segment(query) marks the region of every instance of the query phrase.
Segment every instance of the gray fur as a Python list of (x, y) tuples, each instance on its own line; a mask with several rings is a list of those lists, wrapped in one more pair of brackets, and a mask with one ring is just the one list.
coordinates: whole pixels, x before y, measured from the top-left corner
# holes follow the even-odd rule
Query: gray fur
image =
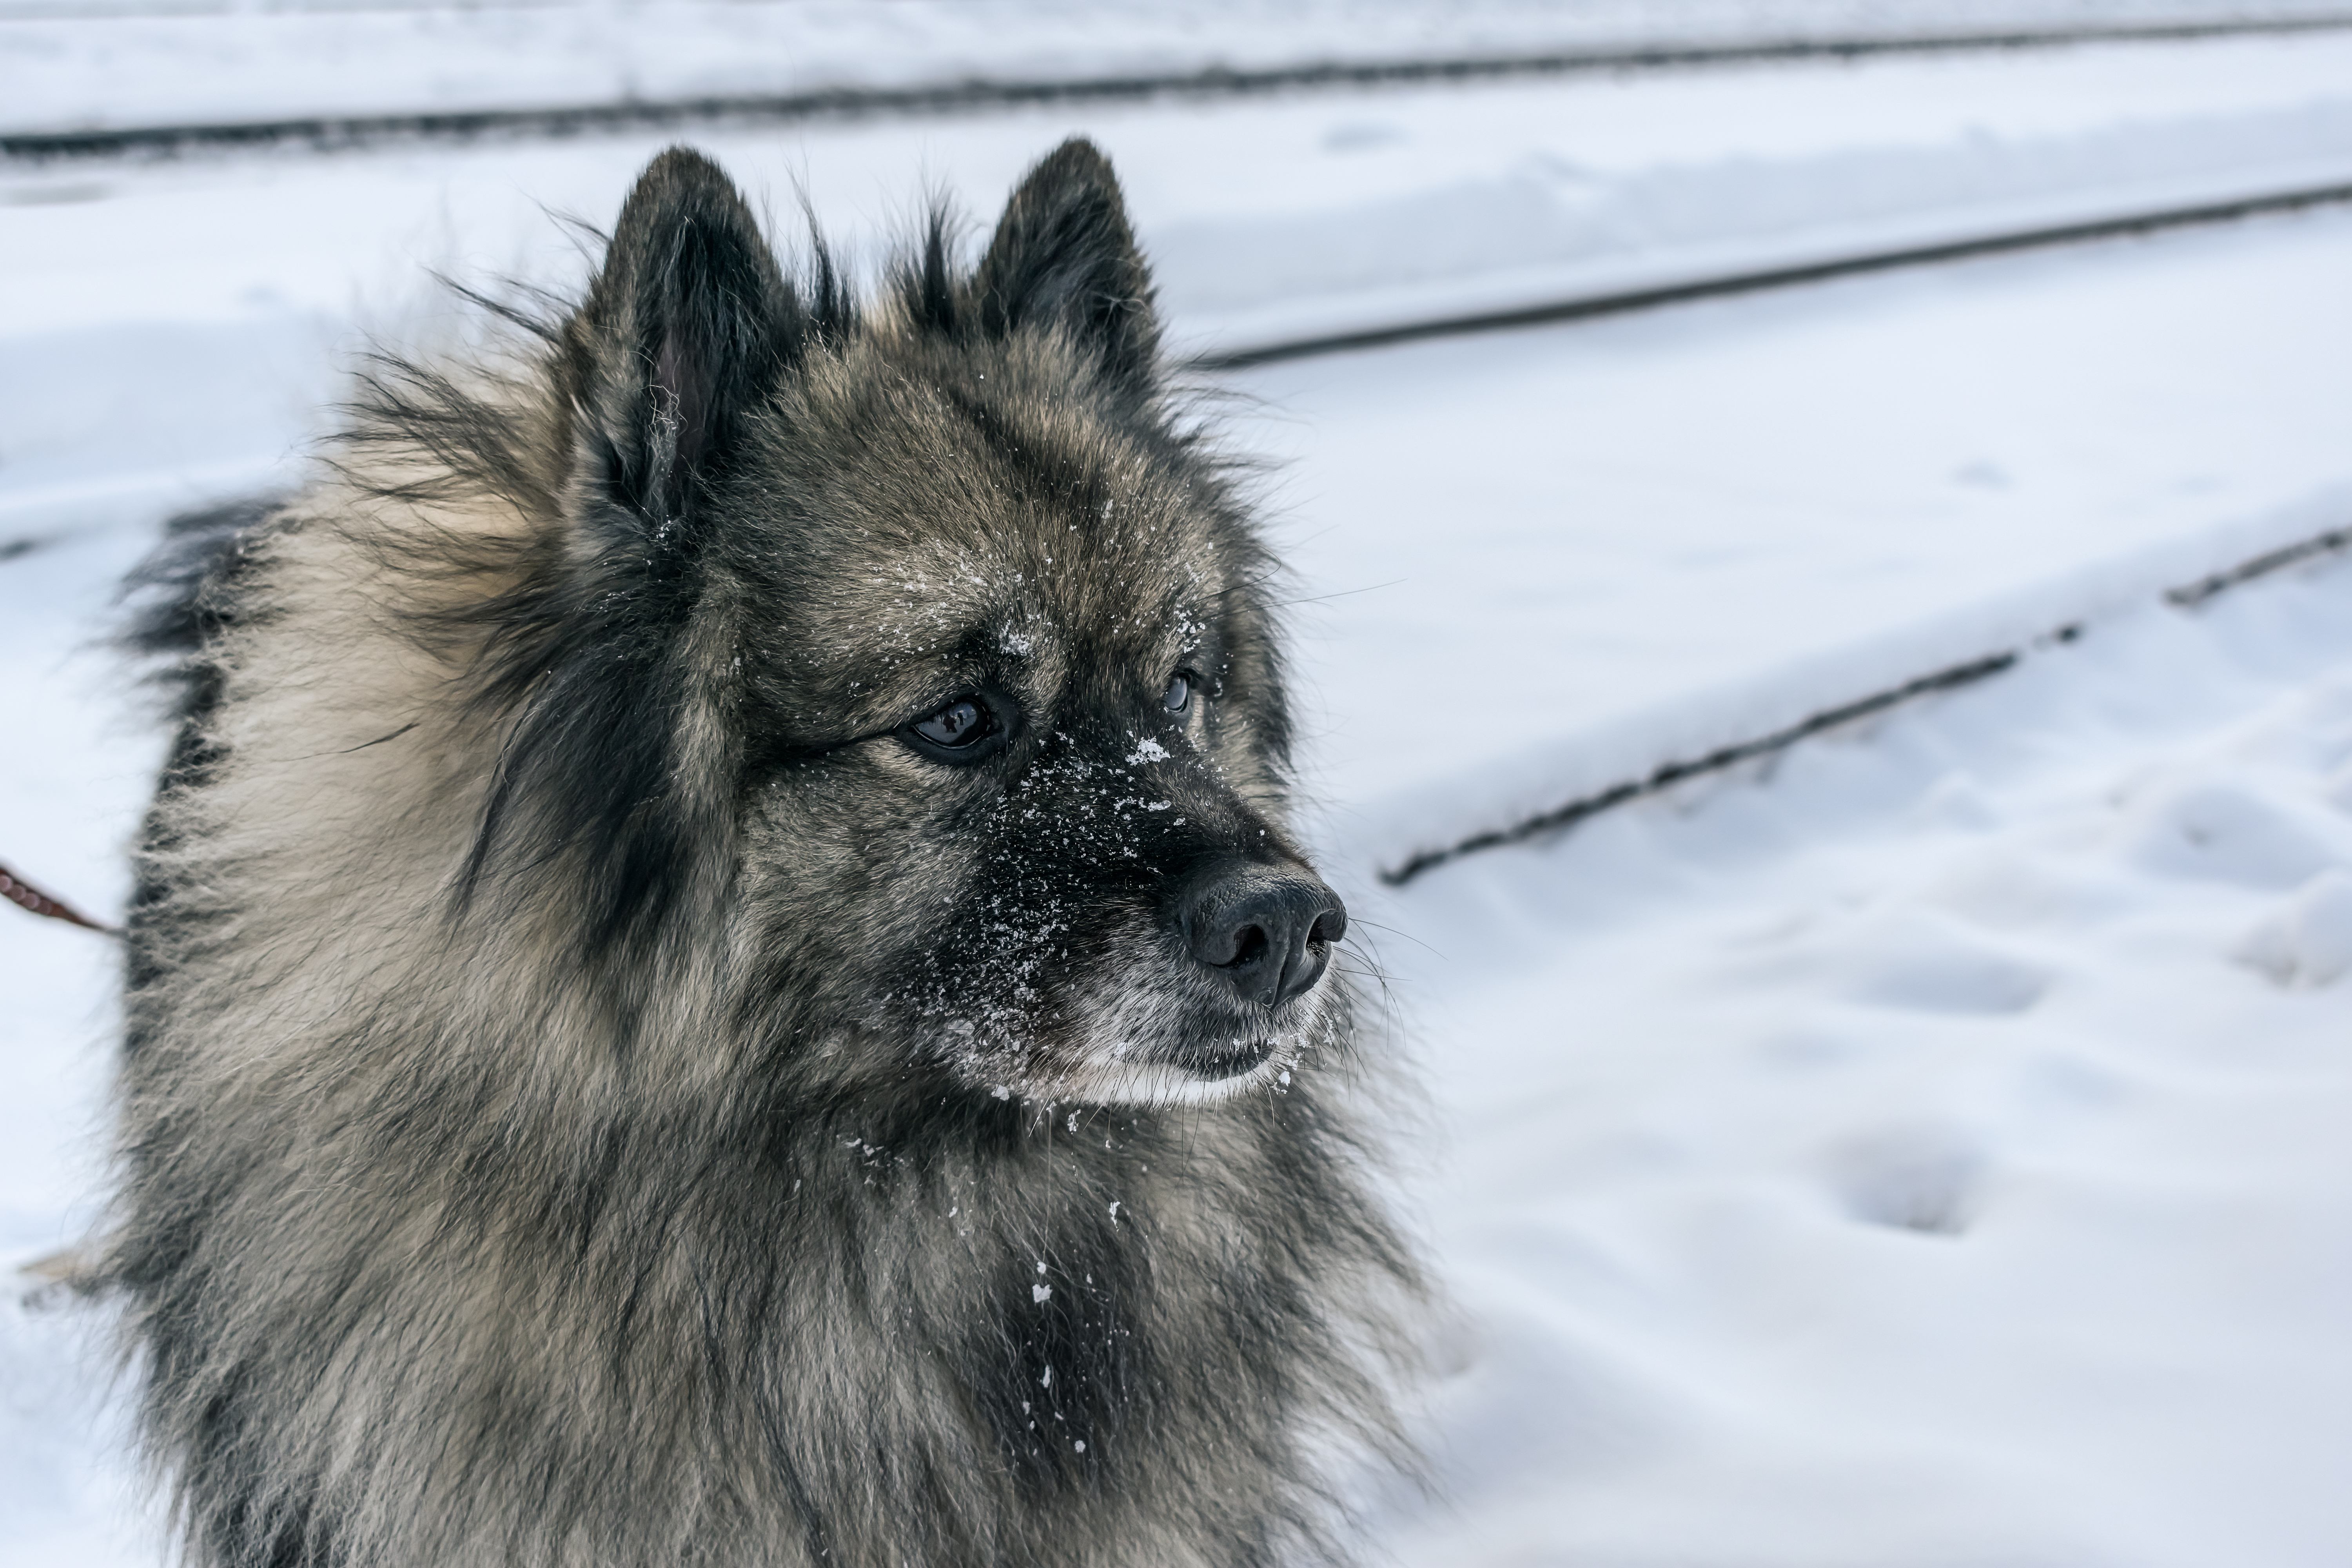
[[(954, 267), (940, 222), (874, 301), (850, 302), (819, 247), (806, 279), (788, 279), (725, 177), (680, 149), (646, 172), (587, 297), (502, 363), (377, 364), (321, 477), (289, 500), (188, 521), (154, 568), (141, 646), (175, 659), (183, 729), (139, 847), (120, 1126), (124, 1175), (104, 1265), (143, 1378), (142, 1428), (198, 1568), (349, 1564), (1067, 1565), (1230, 1568), (1332, 1552), (1330, 1489), (1315, 1455), (1399, 1445), (1381, 1388), (1413, 1268), (1359, 1171), (1354, 1005), (1339, 973), (1270, 1011), (1237, 1006), (1172, 932), (1171, 901), (1203, 865), (1308, 877), (1286, 828), (1288, 729), (1260, 541), (1224, 467), (1183, 422), (1160, 372), (1147, 278), (1101, 154), (1074, 141), (1032, 173), (972, 273)], [(949, 766), (922, 753), (902, 726), (970, 689), (1010, 716), (993, 763)], [(1160, 701), (1179, 668), (1204, 693), (1181, 716)]]

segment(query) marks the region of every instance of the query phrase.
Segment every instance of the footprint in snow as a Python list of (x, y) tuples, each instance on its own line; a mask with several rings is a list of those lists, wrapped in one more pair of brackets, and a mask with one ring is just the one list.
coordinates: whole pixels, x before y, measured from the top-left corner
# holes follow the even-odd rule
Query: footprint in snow
[(2352, 970), (2352, 875), (2340, 868), (2330, 868), (2311, 879), (2278, 910), (2260, 921), (2240, 943), (2233, 956), (2263, 973), (2282, 986), (2315, 987), (2326, 985)]
[(2296, 811), (2231, 784), (2201, 784), (2169, 793), (2152, 801), (2142, 818), (2130, 858), (2144, 869), (2162, 875), (2263, 888), (2292, 888), (2352, 857), (2352, 835), (2315, 814)]
[(2352, 816), (2352, 762), (2347, 762), (2333, 772), (2322, 784), (2322, 797), (2337, 811)]
[(2021, 1013), (2033, 1006), (2048, 990), (2053, 976), (2048, 968), (1977, 939), (1955, 923), (1915, 914), (1893, 924), (1864, 942), (1853, 961), (1845, 991), (1853, 1000), (1877, 1006), (1948, 1015), (1995, 1016)]
[(1830, 1184), (1843, 1209), (1858, 1222), (1927, 1235), (1950, 1236), (1963, 1233), (1973, 1215), (1987, 1162), (1977, 1141), (1945, 1126), (1918, 1125), (1856, 1138), (1833, 1150), (1829, 1162)]

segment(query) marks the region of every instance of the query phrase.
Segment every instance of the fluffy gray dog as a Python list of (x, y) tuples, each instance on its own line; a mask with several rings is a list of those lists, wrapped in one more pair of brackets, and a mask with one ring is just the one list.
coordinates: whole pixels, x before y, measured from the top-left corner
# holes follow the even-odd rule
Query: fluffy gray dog
[(143, 1433), (172, 1482), (191, 1563), (221, 1565), (1103, 1565), (1234, 1568), (1329, 1552), (1328, 1453), (1394, 1437), (1381, 1387), (1412, 1265), (1364, 1184), (1348, 1118), (1351, 1004), (1330, 960), (1348, 918), (1286, 829), (1286, 719), (1259, 534), (1165, 383), (1146, 275), (1107, 161), (1073, 141), (1031, 173), (969, 273), (937, 220), (876, 300), (852, 300), (821, 247), (792, 280), (729, 180), (693, 152), (665, 153), (635, 186), (587, 296), (493, 363), (377, 363), (318, 481), (290, 500), (190, 518), (146, 579), (142, 646), (173, 656), (183, 723), (138, 853), (121, 1125), (125, 1176), (100, 1277), (122, 1302), (143, 1382)]

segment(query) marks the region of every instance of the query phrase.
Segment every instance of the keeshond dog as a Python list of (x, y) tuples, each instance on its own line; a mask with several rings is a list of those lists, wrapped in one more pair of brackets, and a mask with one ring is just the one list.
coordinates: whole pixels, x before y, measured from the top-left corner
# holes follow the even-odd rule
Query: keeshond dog
[(169, 1480), (187, 1561), (203, 1568), (388, 1565), (1250, 1565), (1339, 1552), (1330, 1457), (1397, 1442), (1386, 1389), (1414, 1266), (1365, 1173), (1350, 994), (1332, 962), (1349, 920), (1287, 826), (1286, 708), (1268, 554), (1236, 479), (1161, 358), (1149, 279), (1106, 159), (1075, 140), (1035, 167), (969, 268), (941, 216), (865, 299), (822, 247), (789, 273), (727, 177), (684, 148), (646, 169), (577, 304), (519, 309), (504, 356), (373, 361), (314, 481), (292, 498), (186, 520), (147, 577), (142, 647), (171, 656), (181, 723), (136, 856), (116, 1214), (96, 1275), (122, 1305), (149, 1449)]

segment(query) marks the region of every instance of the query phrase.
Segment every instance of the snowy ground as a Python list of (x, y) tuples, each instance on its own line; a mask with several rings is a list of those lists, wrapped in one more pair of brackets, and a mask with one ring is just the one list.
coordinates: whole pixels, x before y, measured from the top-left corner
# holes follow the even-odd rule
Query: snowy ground
[(2352, 1014), (2340, 977), (2352, 967), (2352, 570), (2342, 563), (2242, 589), (2195, 613), (2151, 606), (2109, 619), (2000, 679), (1865, 731), (1799, 749), (1772, 769), (1606, 817), (1549, 850), (1489, 854), (1436, 872), (1363, 914), (1395, 929), (1381, 945), (1418, 1033), (1454, 1151), (1425, 1200), (1445, 1277), (1469, 1319), (1437, 1407), (1457, 1510), (1395, 1528), (1406, 1563), (1813, 1568), (2340, 1564), (2352, 1542), (2341, 1460), (2351, 1448)]
[[(1291, 461), (1277, 496), (1311, 591), (1310, 713), (1325, 726), (1316, 760), (1339, 837), (1384, 866), (1938, 669), (1980, 658), (2352, 518), (2352, 216), (2333, 211), (2168, 237), (1999, 259), (1644, 316), (1306, 362), (1252, 374), (1243, 384), (1283, 416), (1259, 436)], [(1395, 743), (1397, 712), (1410, 713), (1413, 744)]]
[(1100, 80), (1409, 61), (1502, 59), (1797, 42), (2344, 19), (2342, 0), (1453, 0), (1443, 7), (1401, 0), (901, 0), (887, 5), (824, 0), (0, 0), (0, 132), (219, 123), (316, 116), (394, 115), (1005, 83)]
[[(1410, 1025), (1445, 1152), (1405, 1161), (1454, 1307), (1429, 1420), (1454, 1500), (1384, 1518), (1377, 1533), (1410, 1564), (2323, 1568), (2352, 1553), (2352, 1509), (2334, 1474), (2352, 1436), (2352, 563), (2281, 573), (2183, 612), (2158, 590), (2352, 519), (2352, 216), (2327, 211), (1591, 323), (1300, 363), (1238, 376), (1249, 440), (1287, 462), (1270, 498), (1297, 573), (1320, 838)], [(991, 117), (698, 138), (786, 205), (795, 175), (849, 238), (867, 246), (928, 174), (983, 211), (1025, 160), (1073, 128), (1098, 134), (1121, 163), (1183, 331), (1412, 310), (1503, 287), (1495, 259), (1590, 280), (2023, 213), (2352, 165), (2352, 54), (2318, 37), (1919, 62)], [(416, 331), (418, 264), (538, 268), (558, 244), (536, 204), (606, 217), (654, 138), (0, 173), (0, 685), (14, 762), (0, 773), (0, 859), (100, 912), (120, 907), (121, 848), (160, 744), (91, 638), (161, 509), (280, 473), (356, 324)], [(110, 1013), (107, 942), (0, 910), (9, 1094), (0, 1115), (0, 1263), (67, 1241), (89, 1216)], [(0, 1563), (142, 1563), (154, 1549), (67, 1317), (0, 1306)], [(1594, 822), (1555, 845), (1478, 855), (1391, 891), (1373, 873), (1402, 855), (2066, 623), (2084, 629), (1995, 679)]]
[[(1026, 108), (964, 118), (709, 130), (695, 136), (793, 228), (797, 188), (852, 251), (871, 256), (931, 188), (986, 214), (1040, 149), (1076, 131), (1097, 136), (1118, 161), (1181, 345), (1224, 351), (1394, 322), (1533, 304), (2030, 227), (2352, 182), (2352, 32), (2180, 45), (2137, 44), (1780, 68), (1407, 89), (1202, 104)], [(255, 452), (274, 452), (298, 426), (265, 396), (358, 328), (386, 328), (416, 310), (423, 268), (562, 275), (574, 259), (550, 211), (608, 219), (634, 174), (671, 133), (642, 132), (462, 148), (409, 145), (366, 155), (257, 154), (179, 162), (0, 166), (0, 201), (27, 288), (0, 300), (0, 366), (13, 384), (55, 384), (50, 364), (120, 353), (119, 331), (169, 329), (174, 347), (153, 363), (139, 424), (203, 422), (217, 453), (240, 418)], [(265, 368), (226, 400), (194, 367), (230, 360)], [(0, 458), (48, 444), (18, 438)]]

